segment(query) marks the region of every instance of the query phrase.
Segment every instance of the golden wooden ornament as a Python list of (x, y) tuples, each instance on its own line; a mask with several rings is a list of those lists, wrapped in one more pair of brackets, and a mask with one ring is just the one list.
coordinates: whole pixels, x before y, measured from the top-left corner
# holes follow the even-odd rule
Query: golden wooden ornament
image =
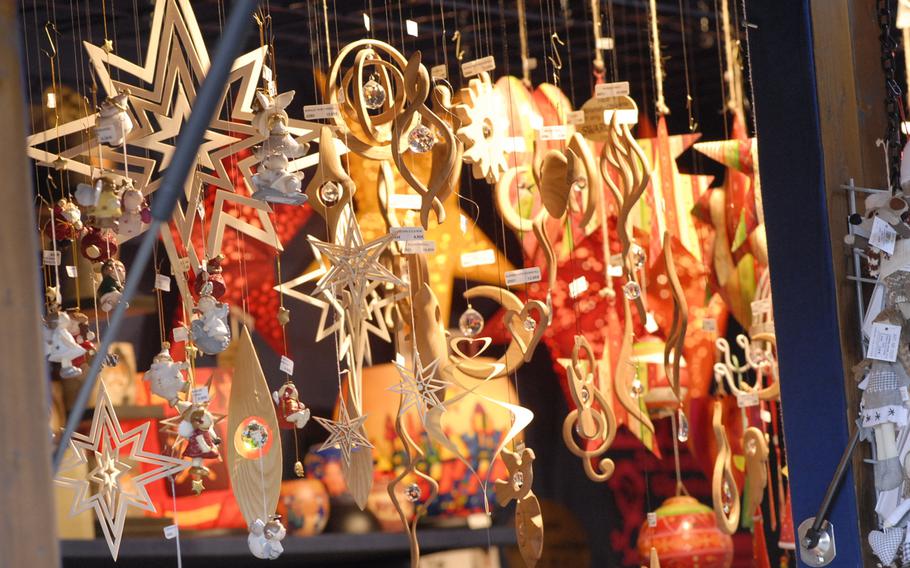
[(722, 420), (723, 412), (721, 401), (715, 401), (712, 423), (718, 449), (712, 477), (712, 494), (713, 506), (718, 526), (724, 533), (731, 535), (736, 532), (740, 515), (740, 506), (739, 491), (732, 470), (732, 453)]
[(483, 179), (492, 184), (496, 184), (507, 169), (506, 139), (509, 128), (508, 122), (500, 111), (504, 105), (498, 92), (493, 87), (489, 73), (483, 72), (468, 81), (468, 86), (459, 92), (459, 102), (454, 107), (454, 113), (458, 118), (461, 126), (456, 130), (456, 136), (464, 145), (463, 160), (472, 166), (472, 174), (475, 179)]
[(755, 427), (748, 427), (743, 434), (743, 447), (745, 458), (746, 487), (745, 492), (746, 497), (744, 505), (747, 514), (754, 514), (763, 501), (764, 493), (768, 480), (768, 466), (769, 448), (764, 432)]
[(495, 481), (494, 490), (498, 503), (503, 506), (516, 499), (515, 523), (518, 548), (527, 567), (533, 568), (542, 555), (543, 547), (543, 520), (538, 500), (531, 490), (533, 479), (532, 463), (535, 458), (534, 451), (526, 447), (516, 451), (502, 450), (502, 460), (507, 469), (507, 478)]

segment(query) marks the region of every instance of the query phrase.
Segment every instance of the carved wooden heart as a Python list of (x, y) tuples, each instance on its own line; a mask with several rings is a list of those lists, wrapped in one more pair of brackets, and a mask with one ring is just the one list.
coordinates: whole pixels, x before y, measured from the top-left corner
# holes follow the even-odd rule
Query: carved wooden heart
[[(483, 354), (487, 348), (491, 345), (492, 341), (490, 337), (471, 338), (470, 337), (454, 337), (449, 340), (449, 345), (454, 354), (463, 359), (473, 359)], [(467, 355), (465, 351), (460, 347), (464, 346), (472, 348), (479, 344), (480, 346), (473, 355)], [(468, 353), (474, 349), (467, 349)]]
[[(538, 300), (530, 300), (523, 305), (522, 311), (509, 310), (505, 312), (503, 321), (523, 354), (525, 362), (529, 362), (537, 345), (550, 321), (550, 311), (546, 304)], [(525, 322), (530, 315), (532, 311), (536, 311), (539, 317), (532, 331), (524, 328)], [(521, 331), (516, 329), (514, 319), (518, 319), (517, 325), (522, 326)], [(529, 333), (531, 338), (525, 340)]]

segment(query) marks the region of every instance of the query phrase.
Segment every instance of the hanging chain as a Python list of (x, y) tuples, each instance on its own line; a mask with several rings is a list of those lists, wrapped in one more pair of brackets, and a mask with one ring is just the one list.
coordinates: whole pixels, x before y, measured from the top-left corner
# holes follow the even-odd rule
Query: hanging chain
[(895, 55), (898, 45), (893, 34), (894, 15), (891, 6), (893, 0), (877, 0), (877, 8), (878, 22), (880, 27), (881, 63), (885, 76), (886, 97), (885, 101), (888, 124), (885, 141), (887, 150), (888, 176), (892, 193), (900, 193), (900, 167), (902, 146), (901, 137), (900, 105), (902, 92), (900, 87), (895, 78), (897, 64)]

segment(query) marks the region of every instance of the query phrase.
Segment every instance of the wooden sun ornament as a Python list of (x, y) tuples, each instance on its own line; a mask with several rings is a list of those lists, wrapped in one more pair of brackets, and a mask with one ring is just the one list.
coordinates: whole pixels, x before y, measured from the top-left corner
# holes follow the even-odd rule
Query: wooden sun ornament
[(513, 500), (517, 501), (515, 519), (518, 548), (527, 567), (533, 568), (542, 555), (544, 532), (543, 520), (538, 499), (532, 491), (533, 475), (532, 465), (535, 458), (534, 452), (529, 448), (523, 448), (515, 452), (503, 449), (501, 455), (507, 470), (507, 479), (495, 480), (494, 489), (497, 501), (503, 507)]
[(496, 184), (507, 169), (508, 154), (506, 145), (509, 128), (508, 122), (502, 111), (504, 104), (498, 91), (494, 89), (489, 74), (484, 72), (470, 80), (468, 86), (459, 92), (460, 101), (453, 109), (461, 125), (455, 134), (464, 145), (463, 160), (472, 166), (472, 174), (475, 179), (484, 179), (491, 184)]
[[(117, 560), (128, 509), (132, 507), (154, 513), (155, 508), (148, 494), (147, 485), (167, 477), (176, 475), (190, 466), (190, 462), (171, 457), (149, 453), (144, 449), (150, 423), (145, 423), (127, 432), (123, 432), (103, 381), (99, 381), (98, 401), (89, 434), (74, 433), (67, 456), (55, 481), (59, 485), (74, 488), (75, 494), (70, 516), (92, 509), (95, 513), (113, 558)], [(65, 475), (69, 470), (88, 464), (90, 455), (94, 458), (94, 469), (90, 470), (86, 478), (72, 478)], [(152, 467), (144, 471), (139, 470), (143, 465)]]

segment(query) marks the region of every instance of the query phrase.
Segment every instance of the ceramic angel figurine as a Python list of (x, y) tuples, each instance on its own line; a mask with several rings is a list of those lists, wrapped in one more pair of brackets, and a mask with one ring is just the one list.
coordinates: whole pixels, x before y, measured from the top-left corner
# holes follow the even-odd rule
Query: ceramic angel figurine
[(256, 519), (250, 526), (250, 533), (248, 536), (248, 545), (251, 552), (256, 558), (263, 559), (276, 559), (283, 553), (283, 547), (281, 541), (286, 535), (286, 530), (281, 521), (279, 515), (272, 515), (267, 522), (263, 522), (262, 519)]
[(44, 235), (48, 238), (58, 241), (74, 240), (83, 235), (85, 230), (81, 217), (81, 211), (75, 203), (66, 198), (61, 198), (55, 205), (53, 211), (53, 218), (44, 225)]
[(115, 233), (108, 229), (100, 229), (96, 227), (90, 227), (81, 240), (81, 251), (83, 256), (92, 262), (103, 262), (111, 258), (118, 253), (119, 247)]
[(56, 321), (50, 333), (47, 348), (47, 357), (49, 361), (61, 364), (60, 377), (65, 378), (76, 378), (82, 375), (82, 370), (72, 362), (85, 355), (86, 349), (77, 342), (70, 330), (72, 320), (65, 311), (59, 311), (56, 316)]
[(266, 91), (261, 89), (257, 89), (253, 106), (254, 116), (251, 122), (261, 136), (268, 136), (278, 122), (287, 125), (289, 118), (285, 109), (289, 106), (295, 95), (295, 91), (289, 91), (276, 95), (272, 95)]
[(193, 311), (200, 316), (192, 322), (191, 327), (192, 338), (200, 350), (207, 354), (215, 354), (223, 352), (230, 345), (231, 335), (227, 321), (229, 310), (228, 305), (217, 301), (211, 294), (211, 290), (206, 286)]
[(128, 107), (129, 91), (125, 90), (113, 96), (106, 99), (101, 105), (95, 128), (96, 137), (100, 143), (116, 147), (124, 143), (126, 136), (133, 130), (133, 123), (127, 111)]
[(99, 307), (105, 312), (109, 312), (114, 309), (120, 301), (125, 280), (125, 266), (120, 260), (111, 258), (106, 260), (102, 263), (101, 270), (102, 279), (97, 290), (99, 301)]
[(223, 275), (223, 268), (224, 256), (220, 254), (212, 258), (207, 260), (204, 268), (197, 277), (195, 283), (195, 291), (197, 295), (203, 295), (204, 290), (208, 290), (209, 295), (220, 301), (226, 292), (226, 287)]
[(182, 393), (187, 394), (190, 384), (185, 378), (183, 373), (188, 367), (186, 362), (175, 363), (169, 351), (170, 346), (169, 342), (164, 342), (160, 353), (154, 357), (151, 367), (145, 374), (143, 379), (150, 382), (150, 387), (153, 393), (167, 400), (170, 406), (176, 406), (180, 400), (178, 395)]
[(282, 429), (299, 429), (303, 428), (310, 418), (310, 411), (304, 404), (300, 402), (298, 392), (296, 387), (292, 382), (288, 381), (280, 387), (277, 391), (273, 391), (272, 396), (275, 403), (278, 409), (280, 419), (279, 423)]
[(260, 161), (257, 173), (251, 177), (256, 190), (251, 197), (265, 201), (291, 205), (301, 205), (306, 202), (307, 197), (301, 190), (303, 175), (299, 172), (288, 172), (289, 158), (283, 153), (279, 152), (266, 154), (257, 151), (256, 156)]
[(94, 342), (96, 335), (90, 328), (88, 316), (77, 310), (68, 313), (70, 320), (68, 331), (73, 335), (74, 339), (79, 345), (85, 349), (85, 354), (73, 360), (72, 365), (76, 367), (80, 367), (87, 362), (87, 357), (93, 356), (96, 352), (97, 347)]
[(151, 215), (150, 210), (146, 203), (141, 191), (135, 188), (129, 182), (121, 194), (121, 203), (122, 213), (117, 222), (117, 233), (120, 237), (129, 238), (139, 235), (142, 231), (143, 225), (151, 222)]
[(178, 435), (186, 439), (187, 443), (182, 456), (192, 460), (191, 475), (204, 476), (209, 473), (209, 469), (203, 465), (203, 459), (217, 459), (221, 456), (217, 447), (221, 444), (221, 440), (214, 431), (214, 418), (205, 404), (197, 404), (187, 401), (177, 402), (176, 406), (182, 417), (178, 430)]
[(289, 161), (305, 155), (308, 146), (293, 138), (288, 128), (288, 116), (285, 110), (295, 94), (291, 91), (274, 96), (260, 89), (256, 94), (253, 123), (260, 135), (267, 137), (254, 153), (259, 165), (257, 173), (251, 178), (256, 190), (252, 197), (265, 201), (293, 205), (300, 205), (306, 202), (307, 197), (301, 190), (303, 176), (300, 172), (288, 172)]

